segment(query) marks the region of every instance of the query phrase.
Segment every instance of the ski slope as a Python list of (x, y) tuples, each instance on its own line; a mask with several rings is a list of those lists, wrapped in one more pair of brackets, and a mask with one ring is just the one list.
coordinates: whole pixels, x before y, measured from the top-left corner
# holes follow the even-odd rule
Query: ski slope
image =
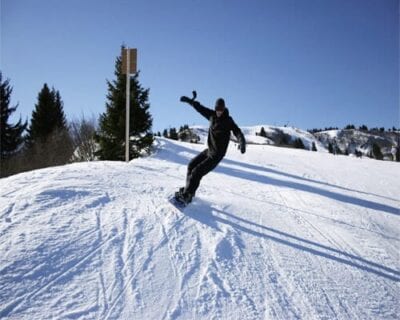
[(204, 178), (193, 203), (182, 212), (167, 202), (168, 196), (184, 183), (187, 162), (205, 146), (160, 139), (155, 142), (157, 149), (153, 155), (126, 163), (118, 162), (100, 162), (80, 163), (28, 172), (0, 180), (0, 318), (5, 319), (361, 319), (399, 319), (400, 315), (400, 211), (400, 172), (398, 163), (362, 159), (262, 145), (249, 145), (245, 155), (239, 153), (232, 142), (224, 160), (215, 171)]

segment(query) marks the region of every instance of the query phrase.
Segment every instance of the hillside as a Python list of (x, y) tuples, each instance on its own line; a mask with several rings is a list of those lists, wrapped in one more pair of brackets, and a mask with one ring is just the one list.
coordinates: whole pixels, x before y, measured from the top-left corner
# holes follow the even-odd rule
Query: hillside
[[(373, 148), (374, 144), (378, 145), (385, 160), (392, 160), (392, 147), (397, 147), (400, 140), (400, 132), (396, 131), (386, 131), (382, 132), (378, 130), (343, 129), (312, 132), (305, 131), (301, 129), (293, 127), (280, 127), (268, 125), (259, 125), (248, 127), (241, 127), (248, 143), (262, 145), (271, 145), (288, 147), (292, 147), (297, 138), (301, 140), (306, 150), (311, 150), (314, 143), (316, 151), (323, 152), (328, 152), (330, 144), (336, 146), (342, 154), (354, 155), (358, 152), (364, 156), (370, 156)], [(205, 142), (207, 138), (208, 128), (201, 126), (194, 126), (185, 132), (186, 139), (180, 139), (187, 142), (195, 140), (194, 137), (198, 137), (199, 141)], [(259, 134), (264, 128), (265, 136)]]
[(0, 180), (0, 318), (9, 319), (358, 319), (398, 319), (400, 312), (400, 252), (400, 172), (398, 163), (331, 155), (325, 152), (315, 152), (251, 144), (245, 155), (240, 154), (232, 143), (224, 160), (216, 170), (204, 178), (193, 203), (182, 212), (172, 206), (166, 198), (184, 183), (187, 162), (205, 146), (158, 138), (153, 156), (126, 162), (101, 162), (79, 163), (28, 172)]

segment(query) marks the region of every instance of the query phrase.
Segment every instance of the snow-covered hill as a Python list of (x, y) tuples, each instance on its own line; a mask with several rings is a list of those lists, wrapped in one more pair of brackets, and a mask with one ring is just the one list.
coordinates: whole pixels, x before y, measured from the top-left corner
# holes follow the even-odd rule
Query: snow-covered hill
[(28, 172), (0, 180), (0, 318), (9, 319), (363, 319), (399, 319), (400, 279), (399, 245), (400, 241), (400, 172), (398, 163), (362, 159), (260, 145), (249, 145), (247, 153), (242, 155), (231, 145), (226, 158), (215, 171), (204, 178), (194, 202), (182, 212), (168, 202), (167, 197), (184, 183), (187, 162), (205, 146), (158, 139), (155, 155), (128, 163), (114, 162), (80, 163)]
[[(369, 131), (353, 129), (346, 129), (322, 131), (313, 133), (294, 127), (280, 127), (268, 125), (259, 125), (248, 127), (241, 127), (246, 139), (249, 144), (269, 145), (292, 146), (296, 140), (301, 139), (305, 150), (312, 150), (313, 143), (316, 151), (328, 153), (329, 145), (339, 148), (341, 154), (349, 154), (354, 155), (358, 152), (365, 156), (370, 156), (374, 144), (378, 145), (382, 153), (384, 158), (392, 160), (392, 147), (397, 147), (400, 140), (400, 132), (396, 131), (387, 131), (373, 130)], [(194, 135), (199, 137), (201, 142), (205, 142), (207, 138), (208, 128), (201, 126), (194, 126), (189, 129)], [(189, 137), (184, 141), (189, 141), (193, 140), (190, 134), (185, 135)], [(259, 135), (262, 129), (264, 129), (264, 136)]]
[(391, 160), (392, 151), (392, 147), (398, 147), (400, 139), (400, 131), (382, 132), (377, 130), (373, 131), (369, 131), (353, 129), (344, 130), (332, 130), (315, 133), (314, 136), (324, 145), (328, 147), (329, 143), (336, 144), (341, 149), (343, 153), (347, 151), (349, 153), (354, 154), (357, 149), (360, 152), (364, 155), (369, 155), (372, 151), (374, 144), (378, 145), (383, 155)]
[[(327, 148), (314, 136), (309, 132), (293, 127), (281, 127), (266, 125), (256, 125), (258, 126), (240, 127), (248, 144), (267, 145), (275, 145), (280, 144), (282, 139), (286, 139), (287, 140), (285, 144), (292, 144), (297, 139), (301, 139), (306, 150), (311, 150), (312, 146), (312, 142), (316, 144), (317, 151), (328, 152)], [(193, 126), (190, 128), (200, 139), (200, 141), (204, 143), (207, 139), (208, 132), (208, 128), (203, 126)], [(264, 128), (266, 136), (260, 136), (260, 131)], [(232, 139), (236, 139), (235, 138), (232, 133)]]

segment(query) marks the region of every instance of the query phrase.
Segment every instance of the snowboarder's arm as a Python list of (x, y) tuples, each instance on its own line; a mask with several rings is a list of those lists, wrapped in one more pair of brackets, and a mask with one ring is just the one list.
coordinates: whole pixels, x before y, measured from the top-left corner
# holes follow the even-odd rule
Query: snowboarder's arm
[(197, 101), (196, 101), (185, 96), (182, 96), (180, 100), (182, 102), (183, 102), (187, 103), (194, 107), (195, 110), (197, 111), (208, 120), (210, 120), (210, 118), (214, 113), (214, 111), (203, 106)]
[(199, 101), (194, 101), (192, 105), (197, 112), (198, 112), (208, 120), (210, 120), (211, 117), (214, 113), (214, 111), (210, 109), (205, 107), (198, 102)]
[(239, 127), (237, 125), (231, 117), (232, 126), (232, 130), (237, 139), (239, 143), (239, 148), (242, 154), (245, 153), (246, 149), (246, 142), (243, 134)]

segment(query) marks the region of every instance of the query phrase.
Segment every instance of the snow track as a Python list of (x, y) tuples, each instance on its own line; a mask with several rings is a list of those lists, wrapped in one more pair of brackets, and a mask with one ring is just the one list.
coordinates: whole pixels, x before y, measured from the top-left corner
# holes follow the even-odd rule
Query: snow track
[(83, 163), (34, 171), (0, 180), (0, 318), (9, 319), (317, 319), (399, 319), (400, 281), (400, 213), (398, 164), (263, 146), (249, 146), (246, 155), (240, 155), (232, 146), (226, 158), (215, 171), (205, 177), (193, 203), (182, 211), (169, 204), (167, 199), (184, 181), (188, 160), (203, 149), (199, 146), (158, 139), (156, 152), (152, 157), (135, 160), (128, 164), (113, 162)]

